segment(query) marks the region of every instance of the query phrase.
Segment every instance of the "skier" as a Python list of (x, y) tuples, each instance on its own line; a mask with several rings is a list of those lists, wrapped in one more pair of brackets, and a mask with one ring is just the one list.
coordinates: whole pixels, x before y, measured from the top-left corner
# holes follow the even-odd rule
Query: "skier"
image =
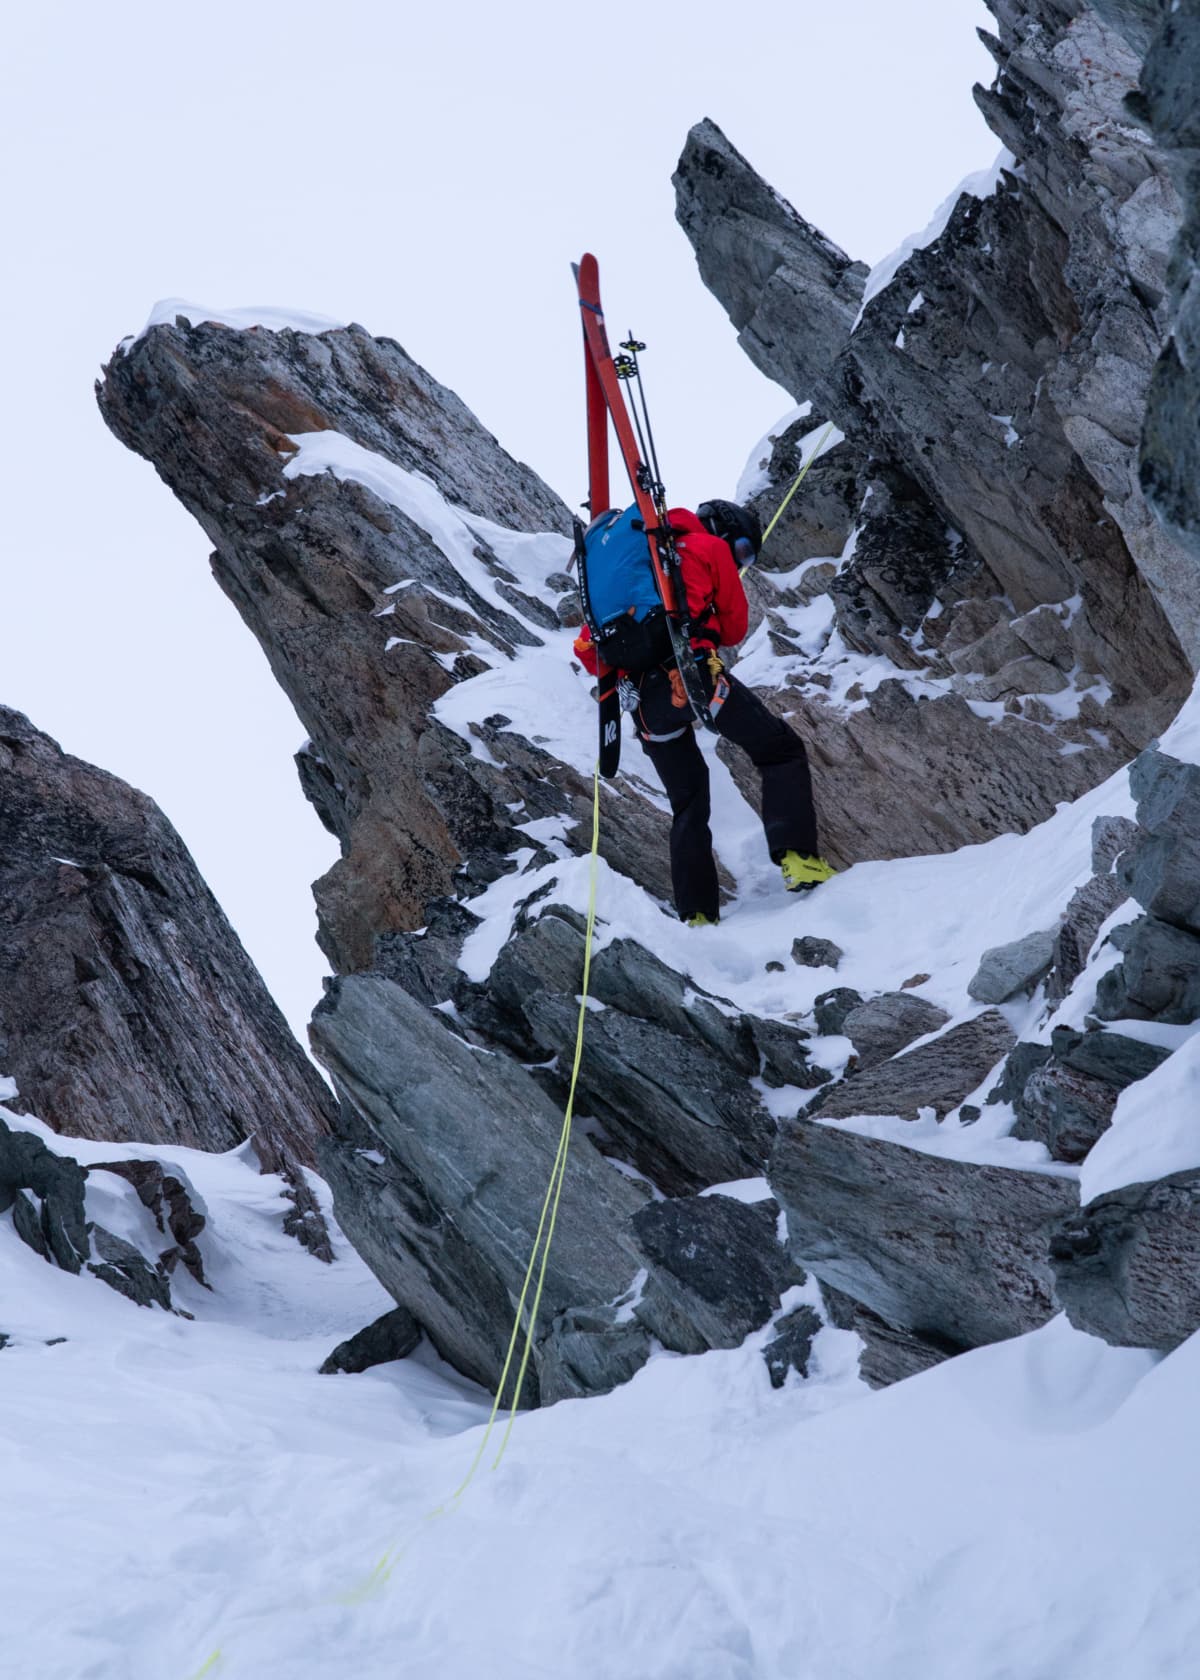
[[(716, 649), (741, 642), (747, 631), (748, 605), (739, 570), (761, 547), (761, 526), (752, 509), (714, 499), (701, 504), (697, 512), (679, 508), (670, 511), (693, 630), (691, 644), (717, 732), (746, 751), (762, 778), (762, 822), (772, 861), (780, 865), (787, 891), (808, 890), (832, 876), (833, 868), (820, 857), (807, 756), (801, 739), (726, 669)], [(673, 815), (670, 845), (673, 890), (679, 918), (695, 928), (715, 924), (719, 918), (718, 876), (711, 846), (709, 770), (694, 733), (694, 716), (678, 669), (665, 646), (659, 645), (654, 662), (638, 670), (621, 670), (622, 706), (633, 713), (639, 737), (666, 790)], [(586, 533), (587, 587), (595, 618), (612, 621), (614, 608), (625, 628), (649, 629), (657, 615), (645, 539), (634, 509), (607, 511), (593, 520)], [(625, 527), (638, 533), (647, 584), (640, 596), (627, 563), (605, 567), (604, 544), (618, 548)], [(596, 646), (587, 623), (573, 646), (588, 673), (597, 672)]]

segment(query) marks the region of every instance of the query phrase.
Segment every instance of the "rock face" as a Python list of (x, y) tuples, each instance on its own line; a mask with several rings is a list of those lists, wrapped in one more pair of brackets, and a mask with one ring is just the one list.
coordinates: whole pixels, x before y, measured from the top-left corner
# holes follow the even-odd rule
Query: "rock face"
[(1158, 26), (1142, 71), (1139, 91), (1130, 97), (1129, 106), (1150, 128), (1165, 153), (1184, 202), (1184, 221), (1173, 251), (1168, 275), (1172, 333), (1156, 364), (1148, 396), (1141, 452), (1141, 483), (1150, 502), (1177, 540), (1200, 560), (1200, 352), (1200, 173), (1200, 130), (1195, 93), (1195, 66), (1200, 53), (1200, 7), (1195, 0), (1180, 0), (1155, 17)]
[(1130, 784), (1138, 803), (1138, 832), (1118, 863), (1118, 876), (1147, 914), (1115, 931), (1113, 941), (1123, 953), (1123, 961), (1104, 975), (1098, 988), (1096, 1012), (1101, 1019), (1116, 1020), (1128, 1017), (1160, 1020), (1168, 1024), (1189, 1024), (1200, 1015), (1200, 769), (1157, 751), (1147, 751), (1131, 767)]
[(945, 1010), (909, 992), (900, 991), (884, 994), (856, 1006), (845, 1017), (840, 1029), (853, 1043), (859, 1067), (865, 1069), (888, 1059), (920, 1037), (944, 1025), (950, 1019)]
[[(940, 1119), (977, 1088), (1013, 1044), (1015, 1036), (1005, 1017), (996, 1011), (986, 1011), (922, 1045), (850, 1075), (821, 1094), (809, 1105), (808, 1114), (829, 1118), (884, 1114), (915, 1120), (922, 1108), (932, 1107)], [(848, 1031), (856, 1010), (847, 1019), (843, 1030)]]
[[(311, 737), (300, 763), (304, 788), (344, 853), (317, 888), (321, 943), (338, 973), (369, 968), (376, 936), (423, 925), (426, 902), (451, 891), (466, 856), (484, 877), (519, 840), (510, 808), (526, 791), (528, 818), (546, 815), (547, 754), (500, 742), (503, 774), (460, 775), (467, 747), (430, 717), (432, 706), (457, 680), (484, 670), (476, 645), (504, 654), (539, 639), (512, 576), (481, 533), (463, 522), (460, 536), (490, 586), (486, 596), (464, 579), (421, 525), (413, 475), (426, 475), (464, 514), (517, 531), (566, 532), (568, 512), (531, 472), (510, 459), (453, 394), (436, 384), (395, 344), (355, 328), (324, 333), (237, 331), (211, 323), (190, 326), (182, 318), (117, 352), (98, 391), (102, 414), (117, 436), (151, 461), (214, 542), (213, 573), (261, 644)], [(282, 468), (298, 454), (294, 436), (335, 431), (367, 454), (367, 463), (399, 470), (413, 495), (410, 513), (331, 471), (287, 480)], [(552, 805), (583, 817), (588, 788), (573, 776)], [(621, 825), (613, 809), (606, 844), (621, 846)], [(660, 858), (658, 845), (633, 846), (625, 834), (627, 852)], [(561, 566), (570, 551), (564, 542), (546, 564)]]
[[(803, 431), (832, 418), (847, 440), (815, 465), (763, 559), (765, 624), (776, 653), (789, 650), (799, 599), (791, 582), (770, 600), (768, 575), (824, 551), (838, 567), (825, 584), (841, 643), (801, 662), (775, 698), (809, 740), (830, 850), (851, 858), (936, 850), (1027, 827), (1108, 774), (1161, 727), (1178, 707), (1200, 656), (1200, 574), (1180, 540), (1179, 489), (1162, 491), (1178, 512), (1170, 533), (1150, 514), (1138, 482), (1137, 448), (1148, 384), (1172, 323), (1166, 266), (1181, 212), (1164, 153), (1130, 122), (1122, 104), (1138, 79), (1145, 22), (1128, 6), (996, 0), (998, 83), (975, 94), (988, 121), (1016, 159), (984, 197), (963, 194), (939, 238), (908, 256), (888, 283), (864, 293), (864, 272), (769, 188), (712, 122), (693, 128), (675, 176), (678, 218), (694, 244), (703, 279), (723, 303), (755, 365), (813, 406)], [(1196, 145), (1181, 58), (1158, 52), (1148, 66), (1166, 145)], [(896, 676), (836, 701), (839, 644), (891, 660)], [(1158, 378), (1178, 414), (1161, 428), (1197, 431), (1176, 373), (1191, 339), (1179, 326)], [(761, 502), (773, 512), (795, 472), (795, 426), (778, 439)], [(815, 549), (804, 497), (821, 497), (825, 549)], [(900, 785), (915, 808), (910, 824), (890, 794)], [(1188, 442), (1173, 484), (1187, 484)], [(1186, 293), (1176, 257), (1175, 294)]]
[[(184, 1185), (154, 1162), (131, 1161), (86, 1169), (70, 1156), (47, 1147), (37, 1135), (10, 1127), (0, 1118), (0, 1214), (10, 1211), (17, 1236), (49, 1263), (76, 1275), (86, 1270), (139, 1306), (172, 1310), (170, 1280), (179, 1262), (201, 1283), (204, 1269), (194, 1240), (206, 1222), (191, 1203)], [(90, 1173), (116, 1172), (133, 1184), (143, 1205), (150, 1209), (166, 1242), (145, 1252), (87, 1216), (86, 1191)]]
[(947, 1352), (1032, 1330), (1056, 1311), (1049, 1242), (1055, 1229), (1078, 1206), (1074, 1183), (1058, 1177), (949, 1160), (806, 1119), (784, 1125), (771, 1161), (770, 1182), (784, 1207), (792, 1253), (825, 1283), (851, 1297), (895, 1330), (906, 1331)]
[(330, 1127), (334, 1106), (326, 1088), (293, 1037), (177, 834), (152, 802), (120, 780), (67, 755), (19, 714), (0, 708), (0, 1069), (18, 1082), (20, 1106), (63, 1132), (93, 1139), (176, 1143), (220, 1152), (253, 1136), (265, 1170), (315, 1161), (317, 1141)]
[(1200, 1327), (1200, 1172), (1191, 1171), (1112, 1192), (1098, 1198), (1065, 1224), (1051, 1246), (1059, 1295), (1073, 1324), (1116, 1345), (1152, 1347), (1170, 1351)]
[[(353, 1109), (353, 1121), (325, 1146), (323, 1161), (343, 1228), (386, 1286), (404, 1303), (443, 1355), (476, 1380), (494, 1388), (501, 1373), (514, 1304), (535, 1242), (542, 1188), (549, 1183), (563, 1112), (519, 1062), (456, 1036), (452, 1022), (422, 1007), (393, 981), (359, 974), (334, 982), (314, 1018), (312, 1040)], [(525, 1402), (599, 1391), (631, 1375), (648, 1356), (652, 1337), (680, 1353), (733, 1345), (771, 1314), (783, 1289), (799, 1276), (776, 1241), (772, 1213), (718, 1198), (653, 1204), (646, 1186), (614, 1170), (587, 1137), (576, 1137), (563, 1189), (543, 1300), (545, 1331), (536, 1342)]]
[[(1150, 42), (1139, 89), (1126, 104), (1165, 150), (1182, 195), (1186, 214), (1170, 262), (1168, 306), (1171, 332), (1153, 372), (1141, 441), (1141, 481), (1148, 499), (1178, 542), (1200, 560), (1200, 170), (1200, 123), (1195, 92), (1195, 67), (1200, 55), (1200, 2), (1175, 0), (1168, 8), (1117, 7), (1119, 24), (1140, 51)], [(1117, 1344), (1172, 1349), (1200, 1326), (1200, 1172), (1184, 1171), (1150, 1183), (1128, 1185), (1098, 1197), (1063, 1227), (1052, 1249), (1059, 1293), (1073, 1324)], [(1102, 980), (1096, 1013), (1109, 1019), (1138, 1018), (1190, 1023), (1200, 1012), (1200, 771), (1161, 752), (1145, 752), (1132, 767), (1130, 784), (1138, 800), (1138, 831), (1118, 863), (1118, 873), (1146, 915), (1122, 931), (1123, 961)], [(1147, 1075), (1163, 1057), (1139, 1044), (1121, 1056), (1124, 1083)], [(1082, 1047), (1122, 1043), (1119, 1033), (1084, 1034)]]

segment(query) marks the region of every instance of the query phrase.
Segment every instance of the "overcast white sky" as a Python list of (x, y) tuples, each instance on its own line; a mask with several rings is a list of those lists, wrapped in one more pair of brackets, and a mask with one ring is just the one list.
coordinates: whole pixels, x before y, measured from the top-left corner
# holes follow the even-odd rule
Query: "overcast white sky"
[(569, 263), (587, 248), (598, 254), (610, 323), (648, 340), (645, 372), (667, 488), (679, 503), (731, 492), (749, 449), (792, 400), (749, 366), (674, 220), (670, 177), (690, 124), (710, 115), (780, 192), (852, 255), (873, 263), (920, 226), (961, 177), (990, 163), (999, 148), (970, 99), (993, 65), (973, 32), (993, 23), (981, 0), (762, 0), (762, 4), (658, 3), (385, 4), (383, 0), (209, 1), (201, 9), (129, 0), (48, 2), (7, 9), (0, 100), (9, 256), (2, 276), (6, 377), (0, 444), (5, 477), (0, 696), (75, 753), (121, 775), (156, 798), (179, 828), (292, 1022), (302, 1032), (323, 972), (308, 887), (335, 850), (299, 793), (290, 757), (304, 735), (253, 640), (208, 575), (206, 541), (151, 470), (110, 438), (93, 403), (92, 381), (118, 339), (141, 326), (157, 298), (176, 295), (219, 306), (277, 304), (319, 312), (396, 338), (572, 504), (584, 496), (581, 351)]

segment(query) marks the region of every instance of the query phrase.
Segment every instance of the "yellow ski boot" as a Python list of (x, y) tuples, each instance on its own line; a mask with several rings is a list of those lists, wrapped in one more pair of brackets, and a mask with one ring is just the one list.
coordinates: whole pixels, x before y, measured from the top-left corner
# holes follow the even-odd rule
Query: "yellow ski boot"
[(790, 892), (807, 891), (836, 875), (836, 871), (824, 860), (818, 857), (802, 855), (789, 849), (779, 861), (785, 887)]

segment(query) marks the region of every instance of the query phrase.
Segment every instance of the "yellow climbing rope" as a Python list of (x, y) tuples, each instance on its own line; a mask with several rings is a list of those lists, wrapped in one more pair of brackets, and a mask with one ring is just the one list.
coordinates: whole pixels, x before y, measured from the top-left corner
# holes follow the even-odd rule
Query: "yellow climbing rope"
[[(807, 459), (780, 505), (763, 533), (760, 549), (766, 542), (807, 475), (808, 471), (823, 451), (826, 438), (833, 429), (834, 424), (831, 420), (825, 427), (814, 449)], [(743, 575), (747, 567), (743, 566), (740, 571)]]
[(574, 1055), (566, 1105), (558, 1145), (518, 1303), (491, 1413), (475, 1456), (466, 1475), (448, 1503), (455, 1504), (467, 1489), (480, 1463), (499, 1412), (522, 1325), (525, 1305), (536, 1267), (537, 1280), (525, 1328), (525, 1338), (513, 1392), (507, 1424), (492, 1469), (498, 1468), (508, 1443), (533, 1346), (534, 1331), (543, 1290), (566, 1169), (576, 1091), (582, 1059), (597, 900), (600, 797), (599, 763), (593, 776), (593, 812), (589, 878), (589, 893), (585, 936), (584, 959)]

